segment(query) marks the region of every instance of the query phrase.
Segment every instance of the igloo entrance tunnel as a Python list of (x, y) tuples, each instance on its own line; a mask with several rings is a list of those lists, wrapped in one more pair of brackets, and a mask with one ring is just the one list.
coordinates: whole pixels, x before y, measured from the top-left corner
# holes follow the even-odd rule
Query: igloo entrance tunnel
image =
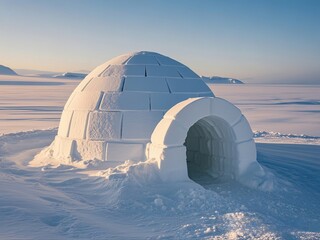
[(80, 83), (68, 99), (62, 114), (57, 136), (49, 148), (50, 157), (64, 164), (69, 164), (76, 161), (99, 160), (109, 162), (115, 165), (122, 163), (126, 160), (141, 161), (148, 159), (155, 159), (158, 163), (161, 176), (165, 181), (174, 181), (187, 180), (194, 173), (202, 173), (209, 174), (215, 178), (240, 178), (252, 165), (256, 165), (256, 150), (251, 129), (246, 119), (236, 107), (227, 101), (216, 97), (198, 75), (184, 65), (170, 58), (157, 53), (144, 51), (119, 56), (97, 67)]

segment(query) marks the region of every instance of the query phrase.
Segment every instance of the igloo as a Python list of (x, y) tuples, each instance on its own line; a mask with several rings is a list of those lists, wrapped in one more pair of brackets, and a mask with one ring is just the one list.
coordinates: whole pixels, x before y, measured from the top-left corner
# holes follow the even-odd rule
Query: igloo
[(239, 109), (227, 101), (216, 97), (200, 77), (186, 66), (175, 60), (157, 53), (142, 51), (119, 56), (97, 67), (78, 85), (69, 98), (62, 113), (58, 133), (50, 147), (51, 157), (63, 163), (68, 163), (76, 161), (99, 160), (117, 165), (127, 160), (138, 161), (153, 159), (157, 161), (161, 176), (166, 181), (174, 181), (187, 180), (192, 171), (209, 174), (215, 178), (238, 178), (246, 172), (252, 165), (256, 164), (256, 150), (252, 132), (248, 122)]

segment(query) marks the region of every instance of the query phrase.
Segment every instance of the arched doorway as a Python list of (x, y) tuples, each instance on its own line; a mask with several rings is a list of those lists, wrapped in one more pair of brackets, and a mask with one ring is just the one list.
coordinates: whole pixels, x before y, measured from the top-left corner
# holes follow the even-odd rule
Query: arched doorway
[(232, 166), (234, 158), (234, 135), (231, 128), (226, 121), (218, 117), (213, 116), (209, 116), (199, 120), (189, 128), (184, 145), (186, 148), (186, 156), (188, 175), (190, 179), (203, 185), (208, 182), (221, 182), (232, 178)]
[[(190, 180), (188, 173), (192, 175), (194, 171), (203, 175), (207, 174), (217, 180), (221, 180), (232, 177), (239, 180), (246, 172), (252, 164), (257, 164), (256, 157), (256, 149), (251, 128), (245, 117), (241, 113), (241, 111), (232, 104), (225, 100), (215, 97), (203, 97), (201, 98), (191, 98), (177, 104), (167, 111), (162, 120), (158, 123), (151, 136), (151, 141), (148, 145), (146, 151), (146, 157), (157, 161), (161, 177), (165, 181), (186, 181)], [(201, 138), (208, 139), (201, 144), (196, 143)]]

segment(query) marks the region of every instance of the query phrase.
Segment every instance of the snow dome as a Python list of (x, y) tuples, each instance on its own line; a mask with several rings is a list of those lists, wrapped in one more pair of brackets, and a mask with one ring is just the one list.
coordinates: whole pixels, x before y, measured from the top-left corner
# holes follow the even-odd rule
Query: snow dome
[(157, 53), (143, 51), (119, 56), (97, 67), (80, 83), (71, 95), (65, 105), (61, 118), (58, 133), (49, 149), (51, 157), (63, 163), (68, 163), (76, 161), (99, 160), (115, 164), (121, 164), (126, 160), (141, 161), (148, 159), (156, 159), (163, 179), (170, 180), (187, 180), (192, 168), (199, 172), (206, 172), (215, 177), (236, 177), (244, 173), (251, 164), (256, 162), (256, 151), (251, 129), (247, 121), (238, 108), (223, 99), (216, 98), (209, 88), (196, 73), (177, 61)]

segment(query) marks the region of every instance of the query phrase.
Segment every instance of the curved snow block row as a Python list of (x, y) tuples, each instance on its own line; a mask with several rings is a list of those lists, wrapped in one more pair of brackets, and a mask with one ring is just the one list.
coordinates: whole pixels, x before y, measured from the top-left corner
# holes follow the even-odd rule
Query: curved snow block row
[(174, 93), (185, 92), (192, 92), (190, 93), (197, 92), (210, 92), (210, 90), (208, 86), (199, 78), (172, 78), (168, 77), (166, 78), (170, 91), (170, 92)]
[(71, 121), (73, 113), (73, 111), (64, 110), (62, 113), (60, 123), (59, 122), (58, 136), (63, 137), (68, 137), (69, 133), (70, 125), (71, 125)]
[(181, 77), (176, 67), (170, 66), (166, 66), (146, 65), (146, 76), (155, 77), (168, 77), (177, 78), (181, 78)]
[(161, 111), (129, 111), (123, 113), (122, 135), (122, 139), (139, 139), (150, 140), (151, 135), (155, 127), (162, 118), (163, 116), (163, 112)]
[(85, 79), (89, 78), (89, 79), (93, 77), (99, 76), (111, 65), (120, 65), (125, 63), (132, 55), (130, 54), (125, 54), (118, 56), (102, 64), (97, 67), (92, 71), (89, 73)]
[(155, 58), (156, 58), (158, 63), (162, 66), (180, 66), (183, 65), (179, 62), (171, 58), (166, 57), (160, 54), (155, 54)]
[[(178, 103), (191, 97), (193, 96), (190, 94), (184, 94), (164, 93), (152, 93), (150, 94), (151, 104), (151, 110), (161, 110), (166, 111)], [(193, 97), (197, 97), (197, 94), (192, 94), (194, 95)]]
[(117, 143), (109, 142), (106, 145), (105, 160), (108, 161), (119, 161), (123, 162), (126, 160), (138, 161), (142, 161), (145, 160), (145, 144), (133, 143), (127, 143), (121, 142)]
[(87, 135), (88, 139), (95, 140), (120, 139), (121, 135), (121, 126), (122, 116), (121, 112), (90, 112), (88, 126)]
[(181, 123), (185, 128), (189, 129), (194, 123), (203, 118), (211, 115), (211, 108), (210, 110), (212, 98), (190, 98), (186, 100), (177, 104), (173, 107), (165, 114), (164, 118), (175, 119)]
[(236, 138), (236, 141), (239, 142), (245, 141), (249, 140), (253, 138), (253, 133), (249, 124), (246, 118), (242, 115), (241, 119), (233, 126), (233, 130), (235, 134)]
[(112, 76), (115, 77), (120, 77), (124, 75), (124, 68), (120, 65), (109, 65), (103, 72), (98, 75), (100, 77)]
[(182, 78), (199, 78), (199, 76), (190, 69), (186, 67), (181, 67), (177, 68), (177, 70), (178, 72)]
[(175, 145), (175, 146), (179, 145), (183, 145), (184, 142), (187, 134), (188, 128), (187, 128), (179, 122), (175, 120), (171, 119), (164, 118), (159, 122), (151, 136), (151, 141), (153, 144), (166, 146)]
[(238, 167), (238, 175), (244, 174), (246, 170), (251, 164), (256, 162), (257, 153), (256, 152), (256, 147), (255, 143), (253, 139), (252, 139), (249, 141), (236, 144), (235, 149), (235, 153), (237, 161)]
[(100, 100), (102, 97), (102, 92), (98, 91), (95, 91), (91, 92), (77, 92), (72, 99), (69, 105), (67, 106), (66, 107), (67, 111), (68, 109), (77, 110), (94, 110), (98, 109), (100, 101)]
[(117, 93), (105, 93), (103, 96), (102, 101), (100, 107), (101, 110), (113, 111), (124, 110), (149, 110), (150, 106), (149, 98), (149, 94), (145, 93), (129, 92), (121, 92)]
[(127, 61), (126, 64), (127, 65), (155, 65), (159, 66), (160, 65), (155, 56), (153, 55), (149, 55), (141, 54), (143, 55), (139, 55), (135, 56)]
[(129, 91), (148, 92), (169, 92), (169, 91), (165, 78), (161, 77), (126, 77), (125, 79), (123, 91)]
[(149, 158), (157, 160), (159, 169), (161, 169), (160, 173), (162, 180), (167, 181), (183, 181), (188, 180), (187, 166), (186, 161), (186, 146), (181, 146), (171, 147), (157, 146), (153, 144), (148, 144), (149, 152)]
[(106, 145), (104, 141), (96, 141), (80, 140), (76, 140), (74, 141), (73, 152), (73, 159), (80, 160), (102, 160), (102, 162), (105, 158), (104, 154), (105, 152), (105, 145)]
[(215, 116), (219, 117), (225, 120), (226, 121), (232, 126), (239, 121), (242, 116), (242, 114), (240, 110), (235, 106), (229, 102), (223, 99), (219, 98), (216, 97), (212, 103), (211, 104), (211, 114)]
[(73, 139), (85, 139), (86, 137), (85, 133), (86, 135), (87, 121), (89, 112), (87, 111), (73, 111), (73, 113), (70, 126), (68, 138), (69, 137)]
[(123, 84), (123, 77), (113, 77), (107, 76), (105, 77), (95, 77), (90, 80), (86, 85), (85, 84), (81, 90), (81, 91), (85, 91), (92, 92), (97, 91), (110, 92), (121, 91)]
[(101, 75), (102, 77), (109, 76), (121, 76), (119, 77), (126, 76), (145, 76), (145, 66), (141, 65), (110, 65)]

